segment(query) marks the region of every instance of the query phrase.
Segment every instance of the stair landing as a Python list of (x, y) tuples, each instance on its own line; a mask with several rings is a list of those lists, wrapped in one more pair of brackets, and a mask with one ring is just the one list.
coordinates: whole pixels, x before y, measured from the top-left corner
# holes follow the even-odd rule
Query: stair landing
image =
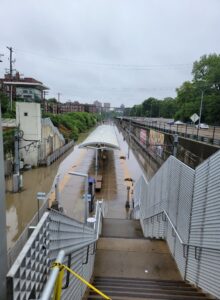
[(96, 254), (94, 276), (119, 277), (127, 277), (149, 279), (181, 280), (181, 277), (177, 268), (175, 262), (170, 254), (169, 250), (165, 241), (141, 239), (111, 238), (100, 238), (97, 245), (97, 250)]
[(103, 220), (102, 237), (106, 237), (127, 238), (134, 239), (139, 238), (144, 238), (141, 226), (139, 220), (119, 219), (108, 218), (104, 218)]

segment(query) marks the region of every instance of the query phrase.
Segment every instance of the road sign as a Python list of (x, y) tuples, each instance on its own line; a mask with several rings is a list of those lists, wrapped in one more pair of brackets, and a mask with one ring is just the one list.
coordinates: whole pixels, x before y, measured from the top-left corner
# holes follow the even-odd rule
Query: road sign
[(199, 117), (195, 112), (190, 118), (194, 123), (198, 120), (199, 120)]

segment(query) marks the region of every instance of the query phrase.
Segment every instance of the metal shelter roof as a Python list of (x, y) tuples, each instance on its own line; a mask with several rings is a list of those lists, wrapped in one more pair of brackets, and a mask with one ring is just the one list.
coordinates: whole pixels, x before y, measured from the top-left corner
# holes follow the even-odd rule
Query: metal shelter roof
[(79, 147), (81, 148), (92, 147), (97, 148), (116, 149), (120, 149), (116, 135), (114, 128), (110, 125), (103, 125), (99, 126), (87, 137), (83, 143), (81, 143)]

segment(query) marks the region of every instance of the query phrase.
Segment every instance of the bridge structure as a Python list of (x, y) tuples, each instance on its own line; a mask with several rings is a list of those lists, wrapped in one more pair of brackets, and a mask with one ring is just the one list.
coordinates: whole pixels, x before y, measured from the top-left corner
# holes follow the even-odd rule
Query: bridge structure
[(94, 215), (95, 223), (91, 225), (77, 221), (60, 212), (53, 210), (45, 212), (23, 249), (7, 274), (7, 300), (40, 299), (44, 300), (50, 299), (55, 292), (55, 299), (171, 299), (220, 299), (219, 281), (220, 277), (220, 203), (219, 199), (220, 185), (220, 150), (194, 169), (191, 168), (171, 155), (167, 160), (149, 181), (142, 175), (135, 183), (133, 193), (132, 208), (127, 219), (106, 217), (105, 211), (106, 201), (96, 201), (96, 207)]

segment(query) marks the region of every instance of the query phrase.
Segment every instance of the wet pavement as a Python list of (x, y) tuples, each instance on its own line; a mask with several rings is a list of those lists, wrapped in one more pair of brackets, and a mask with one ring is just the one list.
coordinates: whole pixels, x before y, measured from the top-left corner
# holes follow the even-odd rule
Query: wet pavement
[(168, 247), (165, 241), (144, 239), (112, 238), (99, 238), (96, 255), (94, 275), (96, 276), (135, 278), (169, 280), (180, 280), (182, 279), (176, 265), (174, 260), (171, 255)]

